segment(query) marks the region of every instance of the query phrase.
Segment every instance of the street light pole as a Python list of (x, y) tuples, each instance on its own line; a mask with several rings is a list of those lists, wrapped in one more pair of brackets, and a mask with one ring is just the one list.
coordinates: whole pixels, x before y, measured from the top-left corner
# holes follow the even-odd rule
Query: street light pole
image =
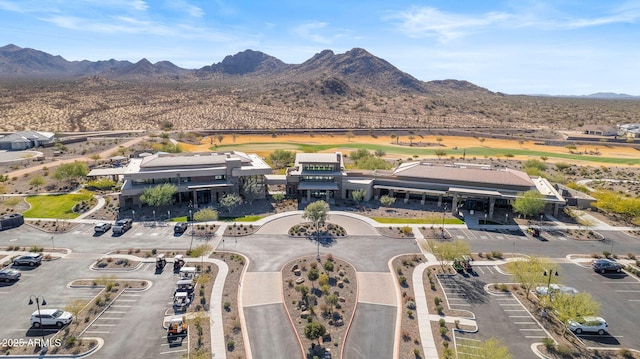
[(548, 276), (547, 293), (548, 297), (549, 295), (549, 299), (551, 302), (551, 297), (550, 288), (551, 280), (552, 276), (559, 276), (559, 273), (557, 269), (552, 269), (548, 271), (546, 269), (543, 274), (544, 276)]
[(42, 347), (43, 351), (46, 351), (44, 330), (42, 324), (42, 320), (40, 306), (41, 303), (43, 307), (47, 304), (45, 299), (43, 296), (31, 295), (30, 294), (28, 305), (32, 305), (34, 303), (34, 299), (37, 306), (38, 315), (39, 319), (39, 325), (41, 333), (42, 341)]
[(443, 216), (442, 221), (442, 227), (441, 229), (442, 239), (445, 239), (445, 232), (444, 228), (445, 222), (445, 217), (447, 210), (447, 204), (444, 204)]

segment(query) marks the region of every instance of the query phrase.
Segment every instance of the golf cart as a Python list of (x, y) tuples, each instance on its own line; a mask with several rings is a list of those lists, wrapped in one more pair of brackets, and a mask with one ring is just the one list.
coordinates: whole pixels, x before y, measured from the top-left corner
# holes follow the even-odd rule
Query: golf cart
[(185, 262), (182, 255), (177, 255), (174, 257), (173, 266), (174, 273), (178, 273), (183, 266), (184, 266)]
[(184, 292), (188, 294), (188, 295), (192, 295), (194, 290), (194, 286), (193, 281), (192, 279), (181, 279), (176, 282), (176, 288), (175, 293), (182, 292)]
[(183, 310), (191, 303), (191, 299), (189, 294), (186, 292), (175, 292), (174, 296), (173, 305), (177, 310)]
[(184, 320), (182, 316), (178, 317), (173, 317), (168, 320), (167, 333), (168, 338), (175, 336), (183, 336), (187, 334), (188, 327)]
[(453, 266), (456, 271), (459, 272), (473, 272), (471, 263), (472, 259), (468, 256), (465, 255), (461, 257), (463, 258), (455, 258), (453, 262)]
[(536, 227), (530, 227), (526, 230), (534, 237), (539, 237), (540, 235), (540, 228)]
[(181, 279), (193, 279), (197, 277), (197, 268), (195, 267), (181, 267), (179, 270), (179, 274)]
[(156, 258), (156, 264), (155, 269), (156, 267), (156, 272), (162, 272), (166, 264), (165, 254), (163, 252), (162, 254), (158, 254)]

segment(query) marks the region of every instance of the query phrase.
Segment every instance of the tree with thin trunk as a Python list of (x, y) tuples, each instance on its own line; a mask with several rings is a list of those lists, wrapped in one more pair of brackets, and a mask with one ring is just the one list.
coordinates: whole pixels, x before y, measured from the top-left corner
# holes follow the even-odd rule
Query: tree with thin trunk
[(224, 135), (220, 134), (219, 134), (216, 136), (219, 144), (222, 144), (222, 142), (225, 137)]
[(309, 204), (305, 208), (303, 213), (302, 218), (309, 220), (314, 223), (316, 230), (316, 235), (319, 236), (319, 228), (321, 224), (324, 224), (328, 217), (328, 213), (330, 209), (329, 204), (322, 200), (320, 200)]
[(64, 180), (70, 182), (77, 181), (80, 179), (85, 177), (88, 173), (88, 169), (87, 165), (83, 162), (75, 161), (76, 162), (63, 164), (58, 166), (53, 176), (57, 180)]
[(527, 298), (529, 298), (529, 294), (532, 288), (553, 283), (557, 283), (557, 277), (551, 274), (553, 273), (557, 273), (555, 266), (551, 264), (548, 259), (534, 256), (530, 256), (527, 258), (514, 261), (507, 263), (507, 271), (512, 275), (514, 280), (520, 284), (526, 293)]

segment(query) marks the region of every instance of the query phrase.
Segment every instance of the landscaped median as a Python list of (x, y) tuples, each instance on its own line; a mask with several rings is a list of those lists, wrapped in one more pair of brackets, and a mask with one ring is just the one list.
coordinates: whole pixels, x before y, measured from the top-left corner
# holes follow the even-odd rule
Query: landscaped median
[(350, 322), (355, 311), (357, 296), (356, 270), (347, 262), (328, 254), (318, 260), (313, 256), (299, 258), (286, 264), (282, 269), (283, 287), (283, 298), (286, 310), (291, 319), (304, 350), (311, 357), (315, 356), (324, 357), (326, 351), (334, 352), (333, 357), (338, 357), (342, 351)]

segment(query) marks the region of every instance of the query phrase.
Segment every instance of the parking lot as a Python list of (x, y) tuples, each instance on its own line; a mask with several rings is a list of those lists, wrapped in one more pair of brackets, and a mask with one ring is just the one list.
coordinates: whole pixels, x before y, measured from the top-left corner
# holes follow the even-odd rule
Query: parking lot
[(593, 333), (584, 333), (577, 336), (589, 347), (604, 347), (627, 348), (640, 350), (640, 337), (637, 333), (637, 323), (640, 316), (637, 309), (640, 301), (640, 281), (633, 276), (622, 273), (610, 273), (602, 274), (596, 273), (586, 264), (579, 265), (573, 264), (562, 264), (560, 268), (560, 279), (563, 284), (574, 287), (579, 291), (590, 293), (596, 301), (601, 304), (601, 315), (607, 322), (609, 326), (609, 333), (601, 336)]
[[(42, 265), (33, 268), (21, 266), (16, 268), (23, 274), (16, 283), (0, 286), (0, 314), (8, 324), (0, 327), (0, 338), (19, 339), (39, 338), (43, 333), (46, 339), (58, 332), (57, 328), (46, 327), (43, 331), (31, 327), (29, 320), (31, 313), (37, 310), (36, 305), (27, 305), (31, 296), (38, 296), (40, 305), (45, 299), (46, 306), (41, 305), (42, 309), (63, 309), (77, 298), (86, 302), (91, 301), (101, 292), (102, 288), (71, 288), (66, 285), (77, 279), (97, 278), (103, 275), (113, 275), (123, 279), (146, 279), (152, 281), (152, 285), (146, 291), (127, 289), (114, 299), (111, 306), (87, 328), (84, 337), (101, 337), (107, 344), (100, 351), (91, 355), (98, 358), (131, 357), (132, 353), (140, 357), (154, 357), (177, 358), (182, 357), (186, 352), (186, 344), (179, 341), (168, 342), (165, 330), (162, 326), (165, 314), (172, 308), (172, 296), (177, 278), (168, 266), (162, 274), (155, 274), (155, 267), (154, 263), (144, 264), (136, 271), (124, 272), (102, 272), (89, 270), (90, 265), (100, 255), (74, 253), (53, 261), (43, 261)], [(87, 224), (85, 229), (93, 230)], [(85, 319), (81, 314), (79, 320)]]
[(511, 353), (518, 353), (518, 358), (536, 358), (530, 348), (531, 343), (539, 342), (549, 335), (542, 327), (534, 316), (510, 293), (488, 293), (484, 287), (489, 283), (500, 283), (509, 281), (509, 277), (502, 274), (493, 266), (475, 266), (473, 275), (443, 275), (438, 278), (445, 292), (448, 305), (452, 309), (469, 311), (475, 315), (479, 330), (475, 333), (453, 333), (457, 349), (461, 357), (467, 356), (472, 358), (471, 350), (481, 342), (493, 337), (499, 338), (503, 344), (508, 346)]

